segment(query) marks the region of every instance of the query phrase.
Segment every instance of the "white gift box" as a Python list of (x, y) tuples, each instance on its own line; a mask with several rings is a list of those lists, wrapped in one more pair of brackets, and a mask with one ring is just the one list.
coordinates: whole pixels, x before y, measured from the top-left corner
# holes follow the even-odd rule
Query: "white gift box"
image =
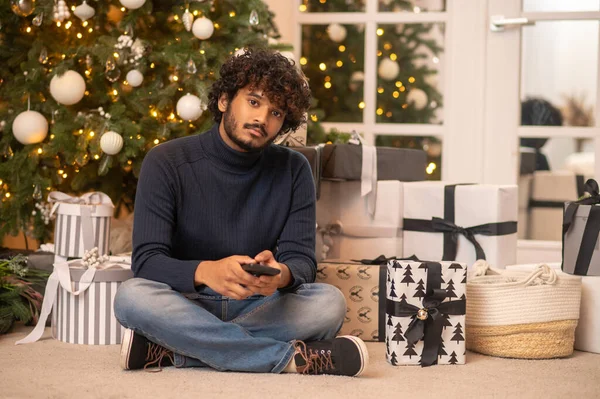
[(32, 332), (25, 338), (16, 343), (19, 344), (35, 342), (42, 336), (48, 315), (52, 312), (52, 336), (61, 341), (73, 344), (99, 345), (120, 344), (124, 330), (114, 315), (114, 301), (117, 290), (121, 283), (134, 276), (130, 267), (131, 261), (129, 257), (109, 257), (108, 261), (97, 267), (84, 268), (81, 259), (54, 263), (54, 271), (49, 277), (38, 323)]
[(576, 201), (583, 193), (583, 188), (585, 181), (584, 176), (565, 171), (536, 171), (533, 176), (531, 191), (529, 230), (529, 238), (539, 240), (547, 240), (558, 241), (562, 240), (562, 228), (564, 203), (568, 201)]
[(399, 181), (377, 181), (377, 196), (374, 216), (369, 215), (367, 196), (361, 196), (361, 181), (321, 181), (321, 197), (317, 203), (317, 223), (319, 227), (318, 232), (322, 237), (323, 244), (327, 246), (325, 251), (317, 247), (317, 255), (324, 253), (320, 258), (342, 258), (346, 259), (363, 258), (373, 258), (383, 254), (388, 257), (402, 255), (402, 220), (403, 208), (402, 201), (403, 197), (402, 192), (403, 183)]
[(531, 193), (531, 187), (533, 176), (532, 174), (519, 175), (518, 190), (518, 239), (529, 239), (529, 204)]
[[(471, 235), (484, 253), (487, 261), (495, 267), (501, 268), (516, 261), (518, 201), (517, 185), (458, 185), (437, 181), (404, 183), (404, 224), (403, 229), (404, 248), (403, 252), (404, 256), (415, 255), (420, 259), (433, 260), (453, 260), (465, 263), (470, 267), (477, 259), (476, 244), (468, 240), (467, 236)], [(453, 241), (453, 235), (457, 237), (457, 241)]]
[(114, 207), (110, 198), (106, 194), (98, 192), (87, 193), (79, 197), (72, 197), (66, 194), (58, 192), (51, 192), (48, 197), (49, 203), (54, 203), (51, 213), (56, 213), (55, 229), (54, 230), (55, 254), (64, 257), (82, 257), (85, 251), (97, 247), (100, 255), (107, 255), (109, 252), (110, 228)]
[(392, 260), (387, 263), (385, 336), (386, 348), (386, 359), (393, 365), (419, 365), (428, 366), (434, 364), (464, 364), (466, 359), (465, 326), (467, 264), (455, 262), (435, 262), (401, 261)]
[[(600, 353), (600, 276), (581, 276), (582, 285), (581, 304), (578, 324), (575, 333), (575, 340), (574, 349), (582, 351)], [(512, 265), (505, 267), (510, 270), (517, 270), (532, 271), (538, 264), (522, 264), (520, 265)], [(549, 266), (556, 270), (559, 275), (564, 274), (560, 269), (560, 263), (548, 263)]]

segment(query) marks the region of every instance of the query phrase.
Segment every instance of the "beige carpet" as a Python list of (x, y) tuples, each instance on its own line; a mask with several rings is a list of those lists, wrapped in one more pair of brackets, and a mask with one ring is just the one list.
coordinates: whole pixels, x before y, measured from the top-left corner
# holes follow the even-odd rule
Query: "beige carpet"
[(462, 366), (436, 366), (424, 368), (410, 366), (394, 367), (385, 362), (385, 345), (378, 343), (368, 343), (371, 359), (370, 367), (361, 378), (322, 376), (281, 375), (238, 373), (221, 373), (204, 369), (177, 369), (170, 367), (159, 373), (149, 373), (142, 371), (122, 371), (118, 366), (119, 346), (89, 346), (68, 344), (52, 339), (48, 327), (42, 340), (32, 344), (15, 346), (14, 342), (24, 337), (31, 328), (18, 326), (13, 332), (0, 337), (0, 398), (168, 398), (172, 397), (191, 398), (324, 398), (551, 398), (597, 398), (600, 394), (600, 354), (577, 352), (565, 359), (533, 361), (495, 358), (467, 352), (467, 364)]

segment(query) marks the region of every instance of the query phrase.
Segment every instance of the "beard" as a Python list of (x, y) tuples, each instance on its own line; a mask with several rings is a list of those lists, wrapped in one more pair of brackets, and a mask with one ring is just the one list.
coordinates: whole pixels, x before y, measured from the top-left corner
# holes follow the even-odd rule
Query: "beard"
[[(223, 117), (223, 124), (225, 132), (231, 141), (235, 143), (240, 148), (248, 152), (259, 152), (271, 144), (276, 139), (277, 135), (261, 143), (257, 143), (255, 140), (251, 139), (244, 140), (238, 132), (238, 124), (231, 110), (230, 104), (229, 103)], [(267, 133), (262, 125), (256, 124), (244, 124), (242, 128), (251, 129), (256, 129), (262, 133), (263, 137), (267, 137)]]

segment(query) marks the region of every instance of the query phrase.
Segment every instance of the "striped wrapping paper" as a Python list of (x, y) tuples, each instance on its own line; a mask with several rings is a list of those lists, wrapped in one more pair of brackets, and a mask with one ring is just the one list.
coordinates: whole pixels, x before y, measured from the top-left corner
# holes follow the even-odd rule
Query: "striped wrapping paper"
[[(54, 338), (67, 343), (93, 345), (101, 345), (120, 344), (124, 329), (114, 316), (114, 299), (118, 288), (122, 282), (132, 277), (131, 269), (110, 269), (106, 270), (97, 270), (93, 281), (85, 291), (76, 296), (70, 293), (59, 284), (57, 296), (52, 308), (52, 334)], [(85, 271), (81, 269), (71, 269), (71, 275), (74, 291), (79, 290), (79, 280)]]
[(90, 210), (92, 227), (93, 241), (93, 246), (98, 248), (100, 255), (109, 254), (109, 244), (111, 220), (113, 212), (113, 205), (86, 205), (61, 203), (57, 210), (57, 216), (55, 224), (55, 254), (65, 257), (82, 257), (85, 250), (90, 248), (85, 248), (82, 224), (81, 208), (86, 207)]

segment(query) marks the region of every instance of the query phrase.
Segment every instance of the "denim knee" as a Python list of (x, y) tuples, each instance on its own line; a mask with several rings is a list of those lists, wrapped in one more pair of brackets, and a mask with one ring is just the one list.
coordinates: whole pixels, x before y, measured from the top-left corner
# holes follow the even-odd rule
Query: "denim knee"
[(346, 301), (344, 296), (340, 290), (333, 285), (320, 283), (313, 283), (310, 291), (316, 291), (315, 296), (319, 299), (314, 301), (315, 311), (313, 314), (318, 314), (318, 323), (323, 331), (326, 335), (325, 339), (333, 338), (342, 326), (346, 312)]
[(114, 303), (114, 308), (115, 316), (122, 325), (128, 328), (134, 328), (136, 323), (137, 319), (142, 318), (150, 311), (152, 311), (152, 297), (156, 298), (157, 290), (161, 288), (171, 290), (167, 285), (160, 283), (140, 278), (132, 278), (122, 283), (116, 293)]

